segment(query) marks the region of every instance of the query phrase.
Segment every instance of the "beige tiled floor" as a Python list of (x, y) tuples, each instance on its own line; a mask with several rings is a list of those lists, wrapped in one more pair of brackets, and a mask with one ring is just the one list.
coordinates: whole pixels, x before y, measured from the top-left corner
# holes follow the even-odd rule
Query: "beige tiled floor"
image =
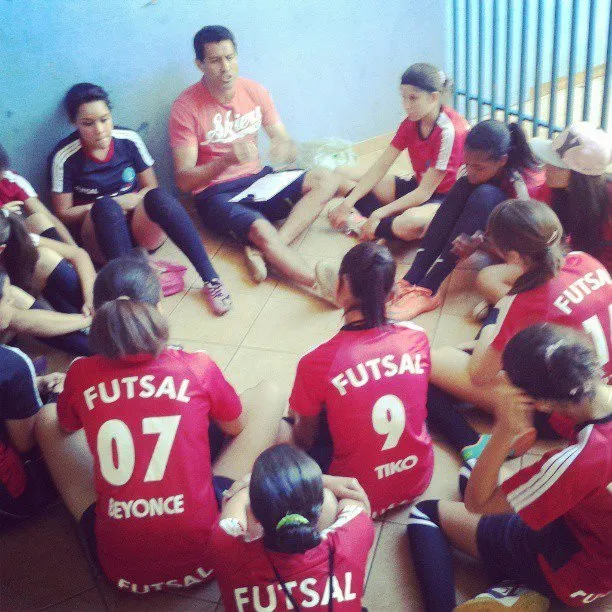
[[(183, 293), (164, 300), (164, 307), (170, 318), (172, 340), (189, 350), (202, 349), (209, 351), (239, 393), (266, 378), (276, 380), (288, 394), (300, 353), (329, 337), (340, 327), (340, 313), (274, 277), (258, 286), (253, 285), (247, 274), (240, 249), (203, 231), (202, 235), (214, 264), (231, 291), (235, 306), (228, 315), (218, 319), (207, 311), (192, 268), (187, 276), (190, 287)], [(59, 503), (40, 517), (0, 533), (0, 609), (94, 610), (116, 608), (133, 610), (158, 609), (185, 610), (192, 609), (221, 610), (217, 584), (178, 593), (156, 595), (143, 599), (118, 594), (91, 573), (67, 513)], [(392, 511), (376, 523), (376, 538), (372, 553), (364, 604), (371, 610), (422, 610), (423, 606), (404, 533), (408, 512), (405, 508)], [(477, 299), (469, 291), (475, 272), (465, 265), (453, 274), (446, 290), (443, 307), (416, 319), (426, 330), (434, 347), (472, 339), (478, 329), (467, 317)], [(320, 257), (337, 262), (356, 240), (332, 232), (324, 218), (319, 218), (299, 243), (298, 249), (311, 263)], [(441, 442), (436, 442), (434, 476), (426, 496), (456, 499), (459, 461), (454, 452)], [(478, 565), (458, 556), (456, 567), (458, 600), (472, 596), (485, 587), (484, 573)], [(398, 259), (398, 274), (403, 274), (414, 255), (414, 248), (397, 248), (393, 247)], [(182, 261), (186, 259), (168, 242), (157, 255)], [(66, 355), (51, 355), (51, 365), (65, 370), (70, 360)], [(534, 454), (508, 465), (508, 469), (518, 469), (522, 463), (536, 460)], [(36, 355), (46, 351), (38, 344), (28, 344), (30, 352)], [(488, 419), (474, 417), (479, 428), (488, 428)], [(366, 164), (377, 156), (373, 153), (362, 157), (359, 163)], [(405, 162), (399, 161), (398, 172), (407, 172)]]

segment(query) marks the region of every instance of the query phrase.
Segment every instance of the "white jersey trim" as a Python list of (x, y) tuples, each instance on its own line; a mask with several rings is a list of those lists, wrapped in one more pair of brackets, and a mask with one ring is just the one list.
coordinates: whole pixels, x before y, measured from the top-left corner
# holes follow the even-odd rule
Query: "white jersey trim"
[(570, 446), (551, 457), (542, 465), (539, 471), (526, 482), (507, 495), (507, 499), (517, 513), (528, 506), (548, 491), (563, 475), (583, 450), (587, 443), (594, 426), (591, 424), (582, 429), (578, 435), (578, 444)]
[(113, 129), (113, 137), (132, 141), (136, 146), (143, 160), (148, 166), (154, 166), (154, 161), (140, 135), (132, 130), (122, 129)]
[(63, 193), (64, 171), (65, 164), (70, 157), (79, 151), (82, 147), (80, 140), (78, 138), (57, 151), (54, 156), (51, 167), (52, 186), (51, 188), (52, 192), (59, 193)]
[(436, 170), (446, 171), (447, 169), (454, 145), (455, 135), (455, 127), (450, 118), (446, 113), (441, 111), (436, 122), (441, 129), (442, 133), (440, 149), (438, 155), (435, 167)]
[(403, 327), (416, 331), (426, 333), (424, 329), (410, 321), (393, 321), (392, 324), (396, 326)]
[(36, 374), (35, 369), (33, 363), (29, 357), (23, 352), (19, 349), (8, 345), (3, 346), (23, 359), (25, 362), (32, 378), (32, 383), (34, 390), (36, 399), (38, 404), (38, 408), (42, 408), (43, 403), (39, 393), (37, 384), (36, 379)]
[(37, 193), (26, 179), (19, 175), (9, 170), (5, 170), (2, 177), (10, 182), (16, 184), (20, 188), (30, 197), (37, 197)]
[(365, 510), (362, 506), (355, 506), (349, 505), (344, 507), (340, 514), (332, 525), (321, 532), (322, 539), (326, 539), (327, 535), (335, 531), (352, 520)]

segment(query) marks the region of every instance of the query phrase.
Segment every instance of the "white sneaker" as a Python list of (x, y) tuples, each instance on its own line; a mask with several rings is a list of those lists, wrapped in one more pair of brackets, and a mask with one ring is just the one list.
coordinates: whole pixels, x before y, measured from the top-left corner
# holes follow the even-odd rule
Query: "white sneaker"
[(455, 612), (503, 612), (507, 611), (518, 612), (546, 612), (550, 606), (550, 601), (544, 595), (510, 581), (504, 581), (472, 599), (467, 601), (455, 608)]
[(336, 299), (338, 280), (338, 269), (330, 264), (325, 262), (318, 262), (315, 267), (316, 284), (315, 289), (316, 293), (324, 300), (337, 307), (338, 305)]
[(245, 254), (247, 267), (252, 278), (256, 283), (260, 283), (267, 278), (267, 267), (262, 254), (258, 249), (246, 245), (244, 250)]

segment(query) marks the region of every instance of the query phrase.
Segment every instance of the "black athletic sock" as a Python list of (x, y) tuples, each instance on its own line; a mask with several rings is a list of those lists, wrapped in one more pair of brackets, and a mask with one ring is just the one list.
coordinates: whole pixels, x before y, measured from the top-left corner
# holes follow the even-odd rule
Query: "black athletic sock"
[(355, 209), (362, 215), (368, 218), (372, 213), (383, 205), (377, 197), (371, 192), (357, 201), (355, 205)]
[(458, 408), (459, 401), (452, 395), (429, 383), (427, 401), (427, 424), (430, 429), (443, 435), (459, 453), (466, 446), (477, 443), (480, 437), (478, 433), (472, 428)]
[(67, 313), (78, 313), (82, 311), (83, 301), (82, 291), (79, 277), (75, 268), (67, 261), (63, 259), (56, 267), (49, 276), (42, 293), (56, 311)]
[(407, 533), (409, 538), (413, 564), (418, 578), (425, 605), (425, 609), (429, 612), (450, 612), (456, 605), (454, 577), (451, 548), (445, 535), (439, 525), (438, 500), (424, 500), (412, 507), (407, 527)]
[(113, 199), (106, 196), (95, 201), (90, 212), (95, 234), (100, 250), (107, 261), (128, 253), (132, 250), (133, 246), (126, 218), (120, 205)]
[(201, 238), (188, 214), (182, 205), (174, 197), (158, 188), (148, 191), (144, 199), (145, 210), (150, 219), (159, 225), (168, 236), (189, 259), (204, 282), (207, 282), (219, 276), (212, 265), (204, 247)]
[(467, 461), (463, 461), (462, 466), (459, 472), (459, 490), (462, 500), (465, 495), (465, 491), (474, 466), (476, 463), (476, 459), (471, 459)]
[(381, 219), (375, 231), (375, 237), (380, 238), (391, 239), (395, 237), (392, 231), (392, 224), (395, 217), (388, 217)]
[(51, 239), (58, 241), (63, 242), (63, 241), (57, 229), (53, 226), (43, 231), (40, 235), (46, 238)]

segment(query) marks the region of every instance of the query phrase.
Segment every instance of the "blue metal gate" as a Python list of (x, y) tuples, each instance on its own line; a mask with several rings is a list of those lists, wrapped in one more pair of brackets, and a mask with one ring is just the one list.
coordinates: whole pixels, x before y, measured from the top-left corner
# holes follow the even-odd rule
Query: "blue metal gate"
[(530, 123), (534, 136), (545, 127), (550, 136), (573, 121), (588, 120), (607, 130), (611, 105), (612, 51), (612, 0), (452, 0), (453, 60), (453, 75), (455, 83), (454, 104), (471, 122), (493, 116), (507, 120), (515, 116), (519, 122)]

